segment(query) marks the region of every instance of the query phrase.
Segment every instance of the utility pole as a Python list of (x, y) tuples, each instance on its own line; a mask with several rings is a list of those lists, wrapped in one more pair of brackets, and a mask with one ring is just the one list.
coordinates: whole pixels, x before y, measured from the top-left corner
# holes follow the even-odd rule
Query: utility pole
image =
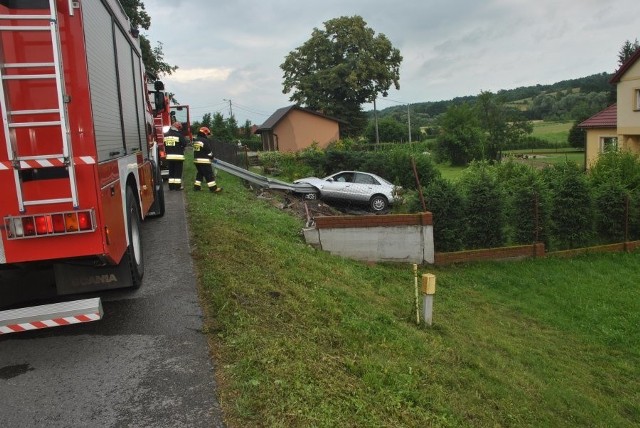
[(379, 138), (378, 123), (378, 119), (376, 103), (376, 99), (374, 98), (373, 102), (374, 106), (374, 114), (375, 128), (376, 144), (379, 144)]
[(411, 129), (410, 110), (410, 104), (407, 105), (408, 121), (408, 133), (409, 138), (408, 140), (410, 144), (412, 142)]
[(223, 101), (228, 101), (229, 103), (229, 114), (230, 118), (233, 117), (232, 104), (232, 100), (230, 99), (223, 99)]

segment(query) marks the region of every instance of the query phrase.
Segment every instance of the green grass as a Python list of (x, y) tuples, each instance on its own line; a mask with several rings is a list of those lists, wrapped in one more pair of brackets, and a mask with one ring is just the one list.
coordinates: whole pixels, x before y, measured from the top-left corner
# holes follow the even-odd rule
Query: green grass
[(567, 162), (577, 163), (580, 167), (584, 167), (585, 159), (585, 155), (583, 151), (577, 151), (572, 149), (560, 150), (556, 151), (547, 149), (533, 149), (528, 150), (518, 150), (510, 151), (507, 153), (515, 154), (519, 153), (527, 157), (515, 158), (520, 162), (522, 162), (535, 168), (541, 168)]
[[(443, 268), (420, 267), (419, 273), (431, 272), (437, 276), (433, 327), (415, 326), (412, 265), (402, 264), (367, 264), (330, 255), (307, 246), (300, 235), (302, 220), (288, 215), (243, 187), (237, 179), (221, 172), (217, 181), (225, 188), (222, 194), (186, 192), (194, 258), (207, 319), (205, 328), (215, 361), (219, 398), (229, 427), (280, 427), (549, 426), (639, 426), (640, 416), (640, 254), (591, 255), (570, 260), (552, 258), (508, 263), (483, 263)], [(193, 166), (186, 165), (185, 178), (188, 184), (193, 177)]]
[(464, 166), (452, 166), (448, 164), (437, 164), (437, 169), (441, 172), (442, 177), (450, 181), (455, 181), (461, 177), (464, 170), (468, 167)]
[(560, 144), (566, 144), (569, 132), (573, 125), (573, 121), (561, 122), (533, 121), (533, 129), (532, 136), (548, 141)]

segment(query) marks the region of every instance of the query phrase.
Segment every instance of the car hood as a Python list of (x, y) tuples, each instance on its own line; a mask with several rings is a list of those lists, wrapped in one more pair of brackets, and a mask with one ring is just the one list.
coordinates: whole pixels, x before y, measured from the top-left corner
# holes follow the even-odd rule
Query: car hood
[(303, 183), (310, 184), (317, 187), (322, 187), (326, 182), (325, 180), (315, 177), (306, 177), (308, 178), (304, 178), (293, 181), (294, 184)]

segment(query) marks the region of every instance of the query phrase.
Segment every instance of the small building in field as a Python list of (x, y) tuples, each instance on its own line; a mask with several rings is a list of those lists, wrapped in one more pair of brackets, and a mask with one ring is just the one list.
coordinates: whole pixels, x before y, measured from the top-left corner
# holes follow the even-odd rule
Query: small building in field
[(585, 163), (587, 170), (598, 158), (598, 156), (606, 151), (618, 149), (617, 120), (617, 105), (613, 104), (605, 109), (579, 124), (579, 127), (585, 129), (586, 133), (585, 159)]
[(301, 150), (317, 142), (318, 148), (326, 148), (329, 144), (338, 140), (340, 120), (325, 115), (296, 105), (292, 105), (277, 110), (257, 129), (256, 133), (261, 135), (263, 146), (263, 150), (268, 151), (293, 152)]

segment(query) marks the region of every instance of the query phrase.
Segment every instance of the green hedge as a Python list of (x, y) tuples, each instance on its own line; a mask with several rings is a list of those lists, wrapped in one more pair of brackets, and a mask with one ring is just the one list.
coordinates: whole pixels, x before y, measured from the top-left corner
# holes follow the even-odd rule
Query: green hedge
[(324, 151), (313, 147), (297, 153), (283, 153), (269, 152), (260, 155), (265, 170), (286, 180), (292, 180), (307, 176), (323, 177), (342, 170), (362, 170), (377, 174), (401, 186), (407, 191), (405, 206), (396, 208), (403, 212), (418, 212), (422, 210), (412, 165), (413, 159), (419, 177), (427, 209), (433, 213), (435, 250), (440, 251), (452, 251), (544, 242), (550, 250), (570, 249), (584, 246), (640, 239), (640, 161), (637, 155), (626, 153), (609, 153), (601, 157), (588, 174), (569, 162), (539, 170), (510, 160), (496, 164), (482, 162), (472, 163), (455, 183), (443, 179), (429, 155), (415, 152), (399, 147), (382, 151), (363, 151), (355, 144), (335, 144)]

